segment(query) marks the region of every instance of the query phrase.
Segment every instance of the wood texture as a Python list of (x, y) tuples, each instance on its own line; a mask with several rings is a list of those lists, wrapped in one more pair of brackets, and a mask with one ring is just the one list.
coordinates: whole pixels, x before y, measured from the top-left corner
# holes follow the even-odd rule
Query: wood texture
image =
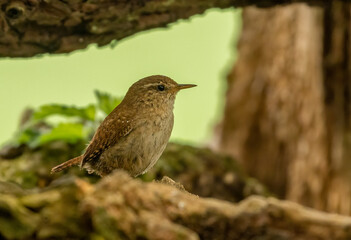
[(350, 184), (351, 168), (349, 163), (351, 146), (350, 135), (350, 36), (350, 4), (336, 1), (326, 9), (310, 7), (300, 4), (265, 10), (254, 8), (245, 8), (243, 17), (244, 23), (242, 35), (239, 44), (239, 59), (228, 78), (229, 86), (224, 119), (220, 127), (217, 148), (234, 156), (243, 163), (249, 173), (268, 185), (277, 195), (320, 209), (347, 214), (351, 214)]
[(269, 0), (260, 1), (248, 0), (193, 0), (189, 1), (179, 0), (175, 1), (163, 0), (137, 0), (125, 1), (91, 0), (87, 1), (77, 0), (62, 1), (58, 0), (0, 0), (0, 57), (29, 57), (44, 53), (66, 53), (87, 47), (90, 43), (95, 43), (101, 46), (108, 44), (113, 40), (119, 40), (141, 31), (152, 28), (165, 26), (180, 19), (185, 19), (196, 14), (200, 14), (210, 8), (218, 8), (239, 7), (251, 5), (256, 5), (262, 7), (267, 7), (301, 1), (311, 4), (324, 5), (332, 1), (312, 0), (281, 0), (277, 1)]
[(347, 240), (351, 238), (351, 218), (312, 210), (292, 202), (256, 196), (250, 197), (237, 204), (210, 198), (202, 198), (187, 192), (180, 186), (170, 180), (159, 183), (155, 182), (147, 183), (129, 177), (125, 172), (118, 171), (94, 185), (90, 184), (79, 178), (62, 178), (50, 187), (38, 192), (26, 192), (16, 185), (8, 182), (0, 182), (0, 231), (0, 237), (7, 239), (137, 239), (169, 240), (184, 239), (195, 240), (199, 239), (220, 240), (250, 240), (254, 239), (267, 240), (277, 239), (292, 240)]
[(327, 144), (329, 164), (329, 169), (327, 179), (327, 185), (325, 189), (326, 209), (330, 211), (351, 214), (351, 185), (350, 183), (351, 175), (351, 76), (351, 6), (336, 1), (332, 6), (325, 11), (324, 24), (324, 53), (323, 57), (325, 102), (326, 116)]

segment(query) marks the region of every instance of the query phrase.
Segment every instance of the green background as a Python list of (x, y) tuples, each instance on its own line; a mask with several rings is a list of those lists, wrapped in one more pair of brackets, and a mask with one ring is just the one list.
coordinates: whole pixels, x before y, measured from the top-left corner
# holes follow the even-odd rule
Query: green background
[(173, 140), (191, 143), (204, 143), (211, 138), (212, 128), (220, 117), (223, 105), (223, 99), (218, 96), (225, 94), (225, 78), (236, 57), (235, 48), (235, 41), (240, 29), (240, 11), (231, 9), (226, 11), (212, 10), (203, 15), (193, 17), (189, 20), (182, 20), (170, 25), (168, 29), (155, 29), (137, 34), (118, 42), (115, 47), (109, 46), (102, 48), (91, 46), (87, 50), (79, 51), (66, 55), (45, 56), (25, 59), (0, 59), (0, 110), (1, 114), (0, 135), (0, 145), (11, 138), (17, 127), (20, 114), (25, 107), (35, 107), (48, 103), (62, 103), (71, 105), (84, 106), (95, 101), (93, 89), (105, 91), (117, 96), (123, 96), (131, 84), (141, 78), (149, 75), (160, 74), (169, 76), (179, 83), (187, 83), (198, 84), (197, 88), (185, 90), (178, 94), (175, 106), (175, 123), (172, 135)]

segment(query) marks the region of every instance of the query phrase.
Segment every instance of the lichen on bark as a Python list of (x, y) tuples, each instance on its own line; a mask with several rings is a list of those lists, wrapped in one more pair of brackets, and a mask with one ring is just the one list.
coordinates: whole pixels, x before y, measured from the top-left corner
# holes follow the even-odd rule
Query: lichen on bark
[[(29, 57), (44, 53), (67, 53), (79, 49), (86, 48), (90, 43), (95, 43), (101, 46), (108, 44), (113, 40), (119, 40), (141, 31), (153, 28), (165, 26), (180, 19), (186, 19), (196, 14), (201, 14), (209, 8), (224, 8), (254, 5), (261, 7), (267, 7), (295, 2), (295, 0), (281, 0), (277, 1), (269, 0), (260, 1), (246, 0), (193, 0), (189, 1), (173, 0), (137, 0), (125, 1), (91, 0), (87, 1), (79, 0), (62, 1), (58, 0), (0, 0), (0, 57)], [(311, 4), (324, 5), (332, 1), (312, 0), (297, 0)]]

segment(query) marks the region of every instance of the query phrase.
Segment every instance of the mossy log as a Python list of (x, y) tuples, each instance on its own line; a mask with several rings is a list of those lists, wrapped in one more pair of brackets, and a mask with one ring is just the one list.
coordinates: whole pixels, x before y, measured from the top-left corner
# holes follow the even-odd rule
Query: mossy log
[[(203, 197), (212, 197), (235, 202), (239, 201), (250, 195), (257, 194), (266, 196), (268, 192), (263, 185), (246, 175), (234, 159), (212, 151), (206, 148), (198, 148), (180, 144), (170, 143), (154, 168), (146, 174), (139, 177), (145, 181), (160, 180), (164, 176), (168, 176), (176, 181), (181, 183), (188, 191)], [(69, 145), (62, 142), (54, 142), (39, 149), (31, 150), (27, 149), (22, 155), (15, 159), (7, 160), (0, 160), (0, 180), (14, 182), (27, 189), (47, 187), (52, 181), (64, 175), (73, 175), (81, 177), (92, 183), (98, 182), (99, 176), (87, 174), (85, 170), (81, 170), (76, 166), (58, 174), (50, 174), (50, 169), (54, 166), (70, 158), (80, 154), (80, 149), (84, 148), (84, 145)]]
[(0, 238), (15, 239), (51, 239), (55, 238), (76, 239), (184, 239), (230, 239), (234, 240), (259, 239), (310, 240), (351, 239), (351, 218), (347, 217), (324, 213), (309, 209), (294, 203), (275, 199), (254, 196), (244, 200), (238, 204), (234, 204), (221, 200), (201, 198), (167, 184), (157, 182), (145, 183), (138, 179), (133, 179), (120, 170), (93, 185), (77, 177), (71, 178), (64, 177), (55, 181), (48, 187), (37, 192), (26, 192), (5, 183), (0, 184)]

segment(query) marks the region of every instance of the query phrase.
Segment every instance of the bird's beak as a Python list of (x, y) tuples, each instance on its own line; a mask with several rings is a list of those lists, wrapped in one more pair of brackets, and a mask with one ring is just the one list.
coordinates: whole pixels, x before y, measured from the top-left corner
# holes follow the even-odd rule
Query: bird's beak
[(177, 89), (180, 90), (188, 88), (196, 87), (198, 85), (192, 84), (178, 84)]

